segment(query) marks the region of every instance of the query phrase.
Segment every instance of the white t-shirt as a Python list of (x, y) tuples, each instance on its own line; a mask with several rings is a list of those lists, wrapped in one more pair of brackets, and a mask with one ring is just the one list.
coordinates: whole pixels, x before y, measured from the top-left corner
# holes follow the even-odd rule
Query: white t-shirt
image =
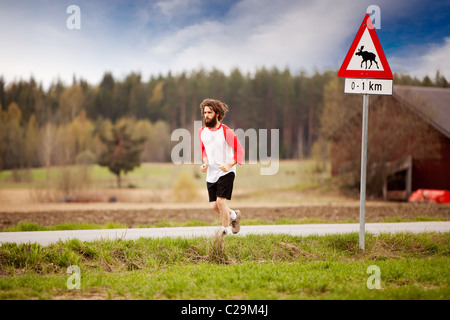
[(207, 157), (208, 159), (208, 166), (206, 178), (206, 182), (215, 183), (222, 176), (233, 171), (236, 175), (236, 166), (234, 166), (227, 172), (222, 171), (218, 166), (235, 161), (239, 164), (241, 164), (244, 156), (244, 151), (236, 136), (232, 130), (228, 127), (226, 125), (220, 124), (219, 128), (215, 129), (204, 126), (199, 130), (199, 135), (202, 151), (202, 158)]

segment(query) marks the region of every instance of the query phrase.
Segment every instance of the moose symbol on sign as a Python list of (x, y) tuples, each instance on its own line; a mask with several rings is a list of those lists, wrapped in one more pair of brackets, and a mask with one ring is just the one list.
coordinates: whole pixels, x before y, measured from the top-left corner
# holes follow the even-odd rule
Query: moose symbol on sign
[[(362, 45), (358, 52), (355, 53), (355, 55), (363, 57), (362, 58), (361, 67), (361, 69), (363, 64), (365, 61), (365, 69), (370, 69), (374, 61), (378, 69), (379, 69), (378, 64), (375, 59), (376, 58), (376, 54), (366, 51), (361, 51), (365, 48)], [(367, 61), (370, 61), (370, 65), (368, 68), (367, 65)]]

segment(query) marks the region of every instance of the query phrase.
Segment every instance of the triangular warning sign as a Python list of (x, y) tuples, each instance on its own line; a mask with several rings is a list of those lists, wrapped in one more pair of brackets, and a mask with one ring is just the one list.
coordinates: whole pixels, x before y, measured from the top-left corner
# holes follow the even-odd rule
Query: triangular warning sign
[(392, 73), (377, 36), (369, 14), (366, 14), (364, 19), (346, 56), (338, 73), (338, 77), (355, 78), (393, 79)]

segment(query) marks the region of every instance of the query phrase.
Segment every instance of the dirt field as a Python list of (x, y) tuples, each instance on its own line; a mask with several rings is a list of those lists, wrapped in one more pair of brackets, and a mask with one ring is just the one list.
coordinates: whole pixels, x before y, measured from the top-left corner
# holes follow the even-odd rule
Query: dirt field
[[(102, 202), (98, 203), (32, 203), (26, 192), (19, 190), (0, 190), (0, 230), (16, 225), (20, 222), (32, 222), (46, 226), (70, 222), (84, 222), (102, 224), (110, 222), (121, 223), (130, 228), (154, 223), (163, 220), (182, 222), (192, 220), (198, 220), (208, 222), (218, 221), (218, 215), (209, 209), (208, 203), (201, 201), (190, 203), (175, 203), (162, 196), (158, 197), (158, 201), (154, 202), (155, 197), (143, 197), (142, 191), (127, 191), (141, 194), (134, 194), (134, 198), (127, 194), (128, 202), (124, 202), (120, 196), (115, 203)], [(240, 209), (243, 214), (243, 219), (259, 219), (266, 222), (271, 222), (282, 218), (297, 219), (309, 218), (330, 221), (359, 221), (359, 199), (342, 199), (338, 198), (320, 199), (316, 197), (311, 202), (289, 198), (293, 201), (273, 201), (278, 195), (272, 195), (271, 202), (260, 200), (256, 201), (242, 200), (237, 199), (233, 203), (233, 208)], [(391, 218), (399, 218), (413, 221), (416, 217), (431, 217), (450, 220), (450, 205), (446, 205), (419, 203), (403, 203), (366, 201), (366, 222), (378, 222)], [(150, 199), (147, 203), (144, 199)]]

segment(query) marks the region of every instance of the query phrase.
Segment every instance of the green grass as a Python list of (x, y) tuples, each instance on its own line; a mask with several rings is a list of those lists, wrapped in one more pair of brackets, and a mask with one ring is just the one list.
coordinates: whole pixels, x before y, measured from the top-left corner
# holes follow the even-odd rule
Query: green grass
[[(175, 166), (170, 163), (145, 163), (122, 176), (124, 187), (135, 186), (145, 188), (154, 188), (167, 187), (173, 183), (180, 170), (187, 169), (180, 166)], [(68, 167), (50, 167), (48, 170), (44, 168), (38, 168), (18, 170), (17, 174), (20, 178), (20, 181), (14, 181), (14, 173), (10, 170), (0, 171), (0, 188), (25, 188), (40, 187), (48, 185), (55, 186), (61, 178), (62, 170), (68, 170), (76, 175), (79, 171), (84, 169), (79, 166), (70, 166)], [(107, 168), (97, 165), (90, 165), (86, 167), (87, 173), (91, 181), (91, 187), (97, 188), (100, 187), (111, 187), (116, 185), (116, 176), (110, 172)]]
[[(129, 228), (125, 224), (114, 222), (109, 222), (103, 225), (88, 223), (63, 223), (50, 226), (44, 226), (31, 222), (19, 222), (17, 225), (3, 229), (0, 232), (13, 232), (36, 231), (72, 230), (105, 229), (116, 229)], [(259, 219), (241, 219), (241, 225), (278, 225), (301, 224), (322, 224), (345, 223), (358, 223), (358, 221), (351, 220), (331, 221), (313, 218), (289, 219), (291, 218), (281, 218), (274, 221), (266, 221)], [(171, 221), (164, 219), (153, 224), (139, 225), (138, 228), (154, 228), (177, 227), (211, 226), (216, 226), (220, 224), (218, 220), (214, 222), (209, 222), (198, 220), (191, 220), (184, 222)], [(385, 219), (381, 222), (387, 223), (406, 222), (435, 221), (448, 221), (441, 217), (423, 217), (419, 216), (412, 219), (394, 218)]]
[(110, 222), (104, 225), (101, 225), (89, 223), (64, 223), (58, 224), (51, 226), (41, 226), (35, 223), (31, 222), (19, 222), (16, 226), (5, 228), (2, 232), (12, 232), (35, 231), (44, 231), (67, 230), (75, 230), (98, 229), (112, 229), (127, 228), (127, 226), (123, 224)]
[[(42, 226), (32, 222), (19, 222), (17, 225), (3, 229), (1, 232), (15, 232), (38, 231), (70, 230), (104, 229), (111, 229), (128, 228), (125, 224), (110, 222), (104, 225), (100, 225), (91, 223), (64, 223), (51, 226)], [(191, 220), (184, 222), (171, 221), (164, 219), (153, 224), (139, 225), (138, 228), (154, 228), (177, 227), (209, 226), (215, 226), (219, 225), (219, 220), (212, 222), (208, 222), (197, 220)], [(276, 224), (280, 225), (289, 224), (301, 224), (324, 223), (334, 223), (316, 219), (289, 219), (283, 218), (275, 221), (265, 221), (258, 219), (245, 219), (241, 220), (241, 225), (269, 225)]]
[[(279, 172), (275, 175), (261, 175), (261, 167), (268, 167), (260, 164), (247, 164), (239, 165), (237, 169), (240, 178), (235, 180), (236, 189), (265, 190), (270, 185), (270, 189), (285, 188), (305, 188), (314, 186), (330, 176), (329, 170), (319, 173), (315, 171), (316, 164), (314, 160), (305, 160), (299, 161), (285, 160), (279, 162)], [(0, 188), (32, 188), (57, 185), (62, 175), (62, 171), (68, 169), (76, 175), (81, 169), (86, 172), (91, 181), (91, 188), (116, 187), (116, 176), (105, 167), (97, 165), (89, 165), (84, 170), (81, 166), (58, 167), (26, 169), (18, 170), (16, 174), (20, 181), (15, 181), (12, 170), (0, 171)], [(122, 186), (152, 189), (169, 189), (173, 187), (181, 173), (186, 172), (197, 178), (196, 182), (200, 188), (205, 187), (204, 174), (200, 173), (198, 164), (190, 164), (176, 165), (170, 163), (143, 163), (132, 171), (122, 176)]]
[[(366, 235), (366, 250), (359, 250), (357, 233), (338, 235), (298, 237), (285, 235), (251, 235), (243, 237), (213, 237), (148, 239), (83, 242), (76, 240), (56, 243), (45, 247), (37, 244), (3, 244), (0, 248), (0, 299), (48, 299), (52, 298), (73, 299), (86, 298), (109, 299), (230, 299), (234, 300), (259, 299), (439, 299), (448, 300), (450, 296), (450, 233), (433, 233), (413, 234), (407, 233), (372, 235)], [(80, 289), (69, 290), (66, 285), (69, 276), (66, 272), (69, 265), (76, 265), (81, 269)], [(381, 289), (368, 290), (367, 281), (371, 274), (366, 273), (369, 265), (377, 265), (380, 270)]]
[[(401, 233), (397, 234), (366, 235), (364, 252), (358, 248), (358, 234), (298, 237), (283, 235), (251, 235), (243, 237), (213, 238), (200, 237), (187, 239), (175, 238), (83, 242), (74, 240), (43, 246), (36, 244), (1, 244), (0, 249), (0, 299), (230, 299), (234, 300), (265, 299), (450, 299), (449, 245), (450, 235), (430, 233), (418, 234)], [(328, 171), (316, 172), (314, 161), (281, 161), (278, 175), (262, 176), (258, 165), (239, 165), (235, 189), (265, 200), (272, 191), (292, 192), (318, 186), (330, 176)], [(198, 173), (198, 165), (176, 166), (170, 163), (160, 164), (145, 164), (124, 176), (122, 186), (159, 190), (172, 188), (182, 172), (192, 173), (199, 188), (204, 188), (204, 176)], [(14, 182), (11, 171), (0, 171), (0, 188), (33, 188), (57, 184), (62, 168), (49, 168), (49, 182), (46, 169), (34, 169), (22, 174), (22, 182)], [(33, 223), (23, 222), (4, 231), (62, 230), (116, 228), (128, 227), (114, 222), (103, 225), (71, 223), (43, 227)], [(92, 188), (115, 187), (115, 177), (104, 167), (93, 166), (88, 169)], [(280, 219), (268, 222), (257, 219), (242, 219), (241, 225), (279, 224), (332, 223), (316, 219), (304, 218), (300, 219)], [(173, 227), (218, 225), (218, 222), (189, 221), (181, 223), (163, 220), (152, 224), (138, 227)], [(381, 290), (369, 290), (366, 284), (369, 275), (366, 270), (372, 264), (381, 269)], [(67, 267), (77, 265), (81, 271), (81, 289), (67, 289)], [(438, 218), (418, 217), (414, 221), (440, 220)], [(402, 222), (404, 218), (391, 218), (383, 222)], [(355, 223), (358, 221), (340, 221), (336, 223)]]
[(418, 222), (425, 221), (423, 222), (430, 221), (448, 221), (443, 217), (434, 217), (420, 216), (416, 216), (415, 218), (410, 220), (402, 218), (397, 217), (387, 218), (382, 220), (381, 222), (387, 222), (385, 223), (394, 222)]

